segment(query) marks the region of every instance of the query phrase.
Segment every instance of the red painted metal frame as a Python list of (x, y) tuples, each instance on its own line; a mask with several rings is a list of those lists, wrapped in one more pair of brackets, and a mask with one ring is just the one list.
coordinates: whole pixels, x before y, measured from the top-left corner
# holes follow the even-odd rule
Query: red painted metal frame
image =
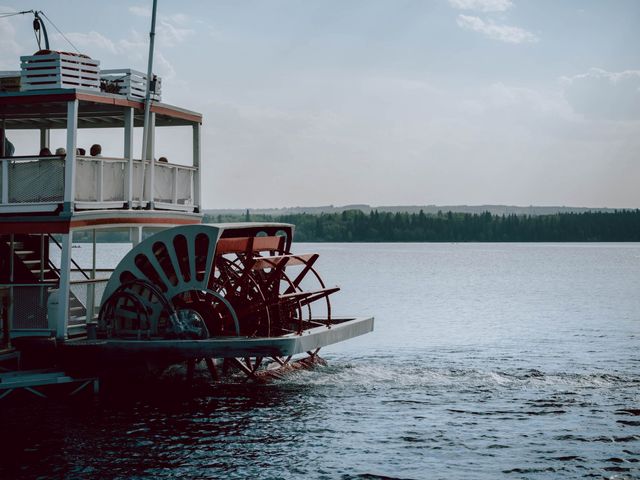
[(62, 218), (53, 216), (45, 220), (40, 216), (32, 219), (22, 214), (19, 218), (11, 219), (4, 218), (0, 219), (0, 234), (28, 234), (47, 233), (64, 234), (75, 228), (88, 227), (92, 226), (97, 227), (111, 225), (177, 225), (200, 224), (200, 218), (168, 217), (115, 217), (100, 219), (78, 219)]

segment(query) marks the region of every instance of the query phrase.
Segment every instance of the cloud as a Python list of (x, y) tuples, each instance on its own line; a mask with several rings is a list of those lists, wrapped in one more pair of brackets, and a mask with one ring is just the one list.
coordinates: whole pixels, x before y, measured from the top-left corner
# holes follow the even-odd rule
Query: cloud
[[(159, 45), (167, 47), (172, 47), (184, 42), (187, 38), (196, 32), (192, 29), (186, 27), (190, 23), (191, 19), (188, 15), (181, 13), (175, 13), (168, 15), (159, 15), (157, 22), (157, 38)], [(133, 14), (141, 17), (150, 18), (152, 13), (150, 8), (142, 6), (130, 6), (129, 11)], [(139, 43), (137, 40), (135, 43)]]
[[(87, 33), (73, 32), (65, 33), (66, 37), (77, 47), (82, 51), (88, 52), (95, 48), (107, 51), (112, 54), (118, 54), (119, 50), (116, 44), (110, 39), (95, 31), (91, 31)], [(66, 43), (66, 40), (59, 34), (55, 34), (54, 37), (58, 43)]]
[(152, 13), (150, 8), (146, 7), (138, 6), (130, 6), (128, 11), (137, 16), (146, 17), (151, 17)]
[(627, 120), (640, 120), (640, 70), (630, 70), (619, 72), (611, 72), (598, 68), (591, 68), (588, 72), (570, 77), (562, 77), (560, 81), (564, 88), (565, 97), (575, 112), (590, 118), (622, 121)]
[(176, 77), (176, 71), (172, 63), (160, 52), (156, 52), (155, 59), (154, 70), (156, 74), (161, 76), (165, 81), (173, 79)]
[(490, 20), (486, 21), (478, 17), (465, 15), (458, 15), (457, 19), (457, 23), (461, 28), (481, 33), (490, 38), (507, 43), (518, 44), (526, 42), (538, 42), (538, 37), (532, 33), (519, 27), (506, 25), (497, 24)]
[(541, 91), (529, 88), (504, 84), (503, 82), (498, 82), (491, 85), (482, 96), (482, 100), (485, 107), (496, 111), (511, 111), (520, 116), (532, 118), (537, 118), (573, 121), (576, 117), (561, 92), (555, 89), (551, 91)]
[[(16, 40), (16, 30), (13, 24), (7, 19), (0, 19), (0, 55), (6, 55), (8, 61), (9, 58), (14, 59), (22, 50), (19, 44)], [(4, 13), (9, 13), (14, 11), (14, 9), (7, 7), (1, 7), (0, 10)]]
[(184, 42), (187, 38), (195, 33), (193, 29), (179, 27), (167, 20), (160, 20), (158, 27), (158, 39), (161, 45), (169, 47), (172, 47)]
[(449, 4), (454, 8), (460, 10), (471, 10), (485, 12), (502, 12), (507, 10), (513, 6), (511, 0), (449, 0)]

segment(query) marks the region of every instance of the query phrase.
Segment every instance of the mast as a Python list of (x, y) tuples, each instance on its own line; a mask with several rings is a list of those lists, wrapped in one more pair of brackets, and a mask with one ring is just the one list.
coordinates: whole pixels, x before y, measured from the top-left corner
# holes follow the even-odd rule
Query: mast
[[(142, 149), (142, 176), (140, 194), (140, 205), (144, 198), (145, 169), (148, 152), (148, 145), (150, 133), (150, 114), (152, 73), (155, 37), (156, 14), (157, 8), (157, 0), (153, 0), (152, 14), (149, 50), (146, 85), (144, 119)], [(154, 168), (154, 161), (153, 156), (150, 160), (151, 164), (151, 175), (153, 178)], [(151, 195), (149, 201), (149, 208), (153, 199), (153, 192), (151, 191)], [(153, 184), (151, 180), (148, 188), (153, 189)]]

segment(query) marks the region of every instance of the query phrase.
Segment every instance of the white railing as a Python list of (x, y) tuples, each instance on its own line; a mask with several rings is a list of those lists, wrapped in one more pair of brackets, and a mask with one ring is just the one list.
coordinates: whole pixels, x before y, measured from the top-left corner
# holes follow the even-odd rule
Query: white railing
[(27, 205), (40, 204), (50, 205), (62, 202), (64, 197), (64, 157), (60, 156), (22, 156), (20, 157), (0, 157), (0, 196), (2, 205), (22, 205), (27, 209)]
[(49, 296), (52, 289), (58, 287), (57, 283), (40, 283), (36, 284), (0, 284), (0, 297), (6, 297), (7, 310), (5, 316), (8, 322), (10, 337), (40, 335), (49, 336), (55, 332), (55, 328), (51, 327), (48, 320), (48, 312)]
[(126, 194), (126, 159), (99, 157), (76, 156), (76, 175), (75, 198), (78, 208), (96, 208), (99, 204), (100, 208), (122, 208), (127, 201)]
[[(198, 173), (195, 167), (155, 161), (154, 186), (150, 186), (151, 176), (151, 162), (133, 161), (131, 188), (131, 199), (129, 195), (128, 160), (123, 158), (77, 156), (75, 167), (75, 209), (120, 209), (129, 206), (147, 206), (150, 190), (153, 191), (154, 208), (171, 210), (192, 211), (196, 208), (195, 201), (195, 177)], [(65, 160), (63, 156), (0, 157), (0, 209), (7, 211), (34, 211), (55, 210), (64, 200), (64, 172)], [(142, 176), (144, 168), (144, 193), (141, 200)]]
[(193, 210), (194, 206), (194, 175), (197, 169), (194, 167), (172, 164), (164, 162), (155, 162), (155, 184), (153, 189), (154, 201), (157, 207), (175, 209)]
[[(0, 297), (6, 297), (10, 300), (6, 303), (8, 307), (5, 317), (8, 321), (10, 337), (14, 338), (24, 336), (47, 336), (54, 335), (56, 331), (57, 312), (53, 311), (50, 296), (60, 287), (58, 282), (50, 283), (20, 284), (0, 284)], [(70, 291), (73, 295), (70, 301), (66, 316), (67, 322), (66, 329), (70, 335), (84, 334), (87, 322), (97, 320), (102, 296), (109, 278), (92, 279), (72, 280), (70, 284)]]

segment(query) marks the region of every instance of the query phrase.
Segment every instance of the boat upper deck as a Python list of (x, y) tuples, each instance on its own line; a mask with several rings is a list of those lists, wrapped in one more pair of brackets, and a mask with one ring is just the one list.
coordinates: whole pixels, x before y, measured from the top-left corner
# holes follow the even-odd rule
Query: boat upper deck
[[(196, 223), (200, 221), (200, 132), (202, 114), (156, 101), (150, 104), (150, 119), (146, 161), (134, 157), (134, 128), (144, 126), (144, 103), (140, 98), (81, 88), (52, 88), (28, 91), (0, 92), (0, 233), (16, 232), (19, 223), (56, 224), (56, 232), (76, 226), (121, 223), (113, 219), (125, 219), (127, 223)], [(60, 155), (9, 156), (4, 150), (7, 133), (13, 130), (35, 130), (40, 132), (40, 144), (33, 147), (34, 152), (49, 148), (50, 130), (66, 129), (66, 151)], [(123, 131), (123, 157), (82, 156), (77, 149), (77, 129), (114, 128)], [(192, 127), (192, 146), (184, 145), (188, 158), (180, 163), (161, 162), (154, 158), (156, 127)], [(25, 231), (48, 230), (46, 226), (24, 225)]]

